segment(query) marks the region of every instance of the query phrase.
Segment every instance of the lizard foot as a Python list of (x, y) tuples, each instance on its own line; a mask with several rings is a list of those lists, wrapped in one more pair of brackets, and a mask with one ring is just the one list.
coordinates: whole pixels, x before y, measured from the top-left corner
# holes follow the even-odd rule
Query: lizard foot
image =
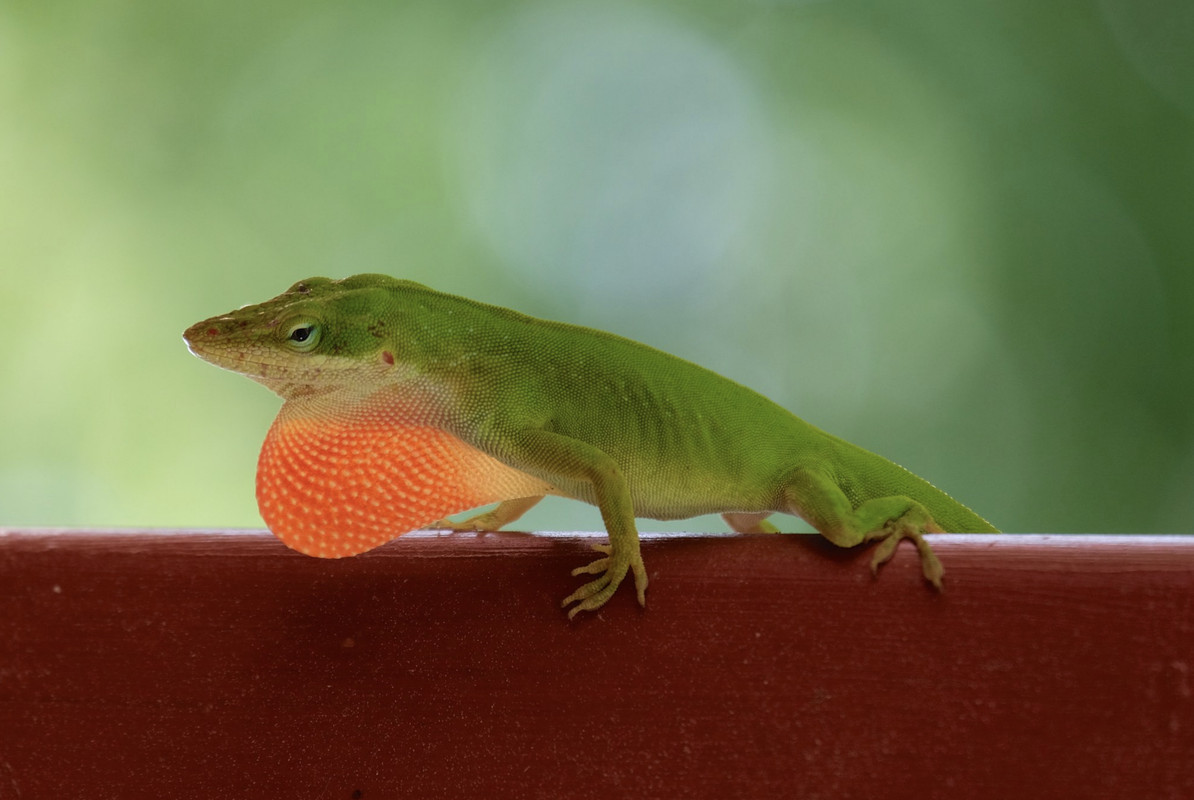
[(423, 527), (429, 530), (446, 530), (454, 532), (464, 532), (476, 530), (463, 522), (456, 522), (448, 518), (445, 518), (429, 523)]
[(923, 534), (927, 524), (931, 524), (931, 516), (923, 524), (902, 517), (889, 523), (882, 529), (869, 538), (877, 538), (881, 540), (875, 549), (871, 564), (872, 573), (877, 575), (879, 568), (892, 558), (900, 541), (905, 538), (911, 540), (917, 547), (925, 580), (932, 584), (939, 591), (943, 591), (942, 578), (945, 571)]
[(648, 581), (641, 555), (636, 553), (634, 558), (626, 557), (614, 552), (610, 545), (594, 545), (593, 549), (606, 554), (606, 557), (598, 559), (585, 566), (574, 569), (571, 575), (598, 574), (598, 578), (583, 585), (562, 601), (561, 606), (565, 607), (577, 603), (567, 612), (570, 619), (574, 618), (578, 612), (596, 610), (605, 604), (615, 592), (629, 571), (633, 571), (638, 601), (640, 605), (646, 607), (645, 594)]

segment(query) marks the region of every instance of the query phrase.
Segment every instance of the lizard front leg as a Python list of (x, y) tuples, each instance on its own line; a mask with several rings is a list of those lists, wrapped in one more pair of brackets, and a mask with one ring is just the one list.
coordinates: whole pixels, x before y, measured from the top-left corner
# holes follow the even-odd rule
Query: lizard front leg
[(642, 558), (629, 487), (621, 470), (610, 456), (586, 442), (549, 431), (534, 429), (510, 437), (503, 459), (514, 466), (540, 476), (554, 484), (580, 481), (590, 484), (609, 537), (609, 545), (595, 547), (606, 556), (573, 571), (573, 575), (594, 574), (598, 577), (582, 586), (562, 601), (562, 607), (569, 607), (570, 619), (582, 611), (596, 610), (607, 602), (629, 572), (633, 572), (638, 602), (644, 607), (648, 579)]
[(433, 529), (444, 529), (460, 532), (489, 532), (496, 531), (519, 518), (545, 497), (540, 495), (503, 501), (495, 508), (487, 512), (475, 515), (459, 522), (444, 518), (426, 526)]

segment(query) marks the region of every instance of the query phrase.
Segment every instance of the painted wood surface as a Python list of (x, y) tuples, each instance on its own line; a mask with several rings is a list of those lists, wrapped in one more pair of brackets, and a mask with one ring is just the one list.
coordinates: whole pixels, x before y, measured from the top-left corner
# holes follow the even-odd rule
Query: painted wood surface
[(645, 612), (624, 588), (600, 613), (568, 623), (558, 604), (577, 584), (568, 570), (588, 561), (594, 537), (415, 533), (363, 556), (335, 561), (303, 557), (261, 532), (0, 531), (0, 798), (458, 798), (462, 797), (873, 798), (1194, 797), (1194, 537), (933, 536), (947, 573), (944, 595), (925, 588), (910, 545), (873, 580), (866, 552), (840, 552), (813, 536), (649, 536), (643, 547), (651, 581)]

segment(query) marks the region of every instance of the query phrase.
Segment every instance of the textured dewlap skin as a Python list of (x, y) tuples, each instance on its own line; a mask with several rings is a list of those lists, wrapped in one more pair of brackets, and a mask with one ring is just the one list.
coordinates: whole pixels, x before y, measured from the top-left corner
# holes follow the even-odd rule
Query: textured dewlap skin
[(290, 547), (308, 555), (326, 558), (350, 557), (379, 546), (400, 535), (458, 512), (497, 501), (546, 494), (550, 485), (500, 462), (441, 430), (376, 414), (346, 412), (338, 415), (306, 414), (284, 406), (271, 428), (260, 453), (257, 476), (258, 507), (269, 529)]

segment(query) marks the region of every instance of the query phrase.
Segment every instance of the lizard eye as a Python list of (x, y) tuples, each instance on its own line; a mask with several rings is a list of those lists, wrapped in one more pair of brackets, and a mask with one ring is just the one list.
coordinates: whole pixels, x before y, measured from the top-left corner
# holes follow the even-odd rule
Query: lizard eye
[(303, 352), (309, 351), (315, 347), (320, 338), (320, 328), (317, 324), (303, 321), (294, 324), (290, 327), (287, 339), (288, 343), (296, 350)]

